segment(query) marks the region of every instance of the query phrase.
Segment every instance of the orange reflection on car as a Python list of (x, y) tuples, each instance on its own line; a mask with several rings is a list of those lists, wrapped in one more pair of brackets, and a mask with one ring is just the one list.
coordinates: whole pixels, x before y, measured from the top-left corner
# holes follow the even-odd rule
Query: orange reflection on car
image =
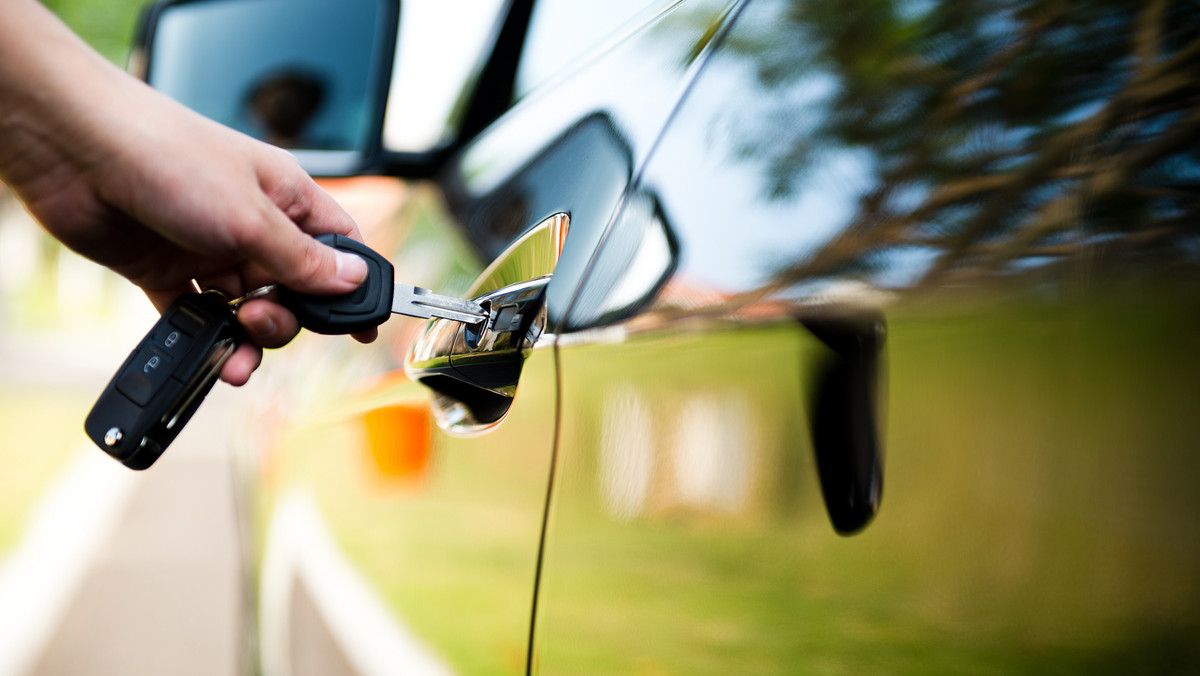
[(423, 482), (429, 468), (432, 443), (432, 415), (426, 399), (422, 396), (413, 396), (412, 384), (401, 371), (390, 373), (378, 381), (360, 400), (365, 404), (357, 415), (363, 434), (366, 467), (371, 482), (382, 488), (409, 487)]

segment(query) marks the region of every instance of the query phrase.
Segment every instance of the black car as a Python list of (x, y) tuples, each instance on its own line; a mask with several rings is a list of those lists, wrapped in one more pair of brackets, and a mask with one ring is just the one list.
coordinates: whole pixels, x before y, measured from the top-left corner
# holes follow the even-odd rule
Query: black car
[(392, 319), (375, 345), (308, 335), (269, 357), (250, 401), (242, 460), (250, 557), (258, 571), (257, 642), (266, 674), (337, 673), (591, 674), (870, 673), (1196, 673), (1200, 657), (1200, 3), (1182, 0), (1154, 2), (689, 0), (591, 3), (561, 1), (187, 0), (153, 6), (142, 37), (148, 82), (218, 120), (290, 148), (312, 173), (346, 177), (327, 184), (337, 197), (359, 205), (366, 242), (392, 260), (400, 280), (482, 302), (490, 317), (480, 324)]

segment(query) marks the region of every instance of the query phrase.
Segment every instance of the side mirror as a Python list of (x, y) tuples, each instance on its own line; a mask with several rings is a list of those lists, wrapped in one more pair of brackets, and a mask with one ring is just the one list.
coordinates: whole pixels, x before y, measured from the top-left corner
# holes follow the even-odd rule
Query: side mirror
[(331, 177), (357, 174), (379, 162), (382, 123), (392, 65), (399, 10), (398, 0), (168, 0), (151, 5), (144, 15), (139, 51), (144, 59), (144, 79), (156, 89), (220, 123), (292, 151), (309, 173)]
[[(161, 0), (146, 9), (135, 50), (133, 70), (155, 88), (216, 121), (291, 151), (309, 173), (319, 176), (344, 176), (376, 172), (409, 177), (428, 175), (481, 124), (491, 120), (509, 103), (503, 91), (511, 92), (512, 72), (527, 13), (513, 12), (505, 0), (475, 0), (472, 12), (435, 0), (361, 0)], [(505, 30), (511, 23), (522, 27), (521, 31)], [(503, 43), (506, 58), (496, 57)]]

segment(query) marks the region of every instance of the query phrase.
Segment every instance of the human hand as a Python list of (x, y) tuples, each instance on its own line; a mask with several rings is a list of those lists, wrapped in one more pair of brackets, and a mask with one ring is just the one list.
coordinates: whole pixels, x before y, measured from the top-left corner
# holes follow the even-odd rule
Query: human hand
[[(29, 13), (23, 26), (42, 30), (42, 40), (8, 55), (0, 53), (0, 102), (7, 115), (0, 120), (0, 174), (47, 231), (75, 251), (118, 272), (142, 288), (160, 312), (181, 294), (212, 286), (235, 296), (269, 283), (280, 283), (306, 293), (331, 294), (351, 292), (367, 275), (363, 260), (317, 243), (311, 235), (331, 232), (362, 240), (354, 221), (308, 177), (289, 153), (254, 140), (196, 114), (110, 65), (80, 42), (46, 12), (21, 1), (15, 7)], [(244, 303), (237, 314), (249, 339), (226, 363), (220, 377), (234, 385), (244, 384), (261, 360), (261, 349), (282, 346), (299, 332), (295, 316), (274, 301), (259, 299)], [(0, 45), (6, 44), (4, 35), (6, 20), (0, 17)], [(364, 342), (374, 339), (374, 330), (355, 336)], [(5, 55), (26, 62), (17, 64), (3, 65)], [(21, 81), (36, 76), (36, 84)]]

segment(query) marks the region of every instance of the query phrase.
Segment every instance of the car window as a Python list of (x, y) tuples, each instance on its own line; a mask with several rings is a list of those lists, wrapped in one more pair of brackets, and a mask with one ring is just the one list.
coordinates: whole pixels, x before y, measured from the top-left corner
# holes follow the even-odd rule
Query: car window
[(384, 123), (384, 147), (394, 152), (427, 152), (440, 146), (454, 137), (460, 115), (456, 112), (465, 89), (473, 87), (483, 63), (492, 50), (502, 17), (508, 3), (504, 0), (459, 0), (451, 4), (433, 0), (407, 0), (401, 3), (401, 12), (390, 96)]
[(576, 0), (542, 0), (535, 3), (516, 79), (515, 98), (519, 99), (533, 89), (577, 63), (580, 58), (597, 47), (608, 38), (617, 35), (624, 26), (635, 26), (666, 8), (678, 4), (679, 0), (609, 0), (603, 3), (581, 3)]

